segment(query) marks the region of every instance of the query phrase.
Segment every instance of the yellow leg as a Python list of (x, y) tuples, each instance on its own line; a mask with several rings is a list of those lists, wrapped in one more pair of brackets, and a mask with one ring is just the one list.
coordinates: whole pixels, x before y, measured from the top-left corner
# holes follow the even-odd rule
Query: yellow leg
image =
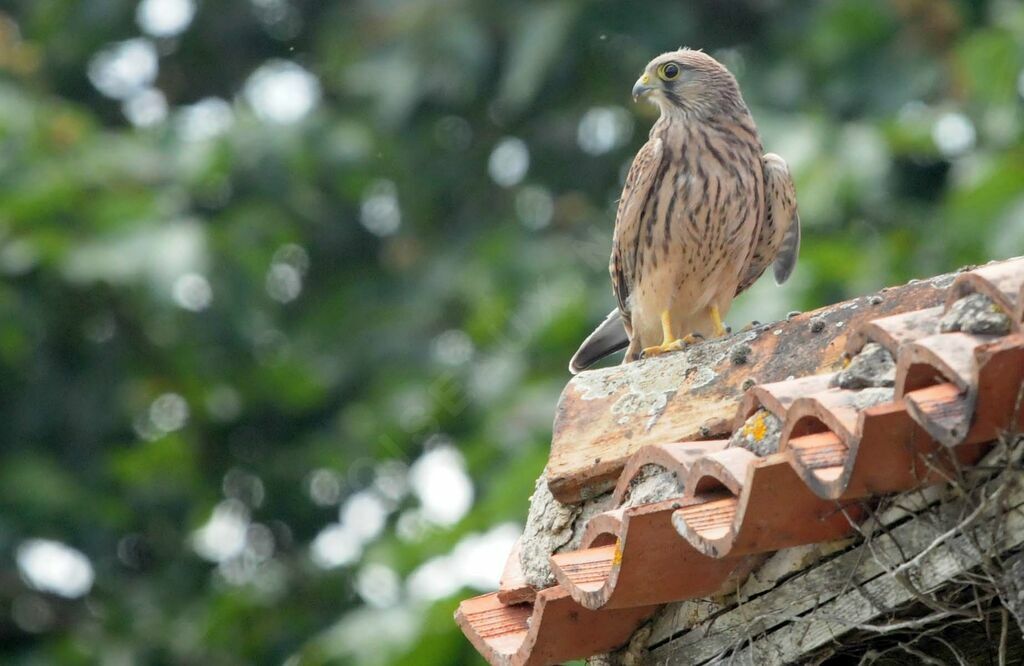
[(672, 330), (670, 314), (668, 310), (661, 312), (661, 320), (663, 335), (663, 341), (662, 346), (666, 346), (671, 342), (675, 340)]
[(720, 337), (726, 334), (727, 330), (722, 321), (717, 305), (712, 305), (710, 308), (710, 314), (715, 329), (714, 333), (716, 337)]
[(688, 335), (683, 338), (676, 338), (672, 328), (670, 313), (668, 310), (661, 312), (661, 320), (663, 336), (663, 341), (661, 345), (644, 348), (642, 351), (642, 357), (657, 356), (668, 352), (682, 350), (688, 345), (697, 342), (698, 338), (693, 335)]

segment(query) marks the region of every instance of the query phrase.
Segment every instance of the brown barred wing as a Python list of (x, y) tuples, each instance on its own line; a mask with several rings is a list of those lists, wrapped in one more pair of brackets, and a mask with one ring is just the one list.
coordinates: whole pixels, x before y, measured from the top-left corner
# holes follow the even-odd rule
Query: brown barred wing
[(780, 156), (769, 152), (762, 157), (766, 196), (765, 217), (762, 223), (755, 247), (737, 290), (737, 295), (750, 287), (763, 273), (772, 263), (776, 283), (781, 284), (789, 278), (797, 260), (800, 243), (800, 224), (795, 189), (788, 166)]
[(610, 266), (613, 290), (627, 331), (631, 330), (630, 320), (629, 297), (636, 279), (637, 258), (641, 241), (642, 219), (643, 210), (663, 157), (663, 141), (659, 138), (652, 138), (638, 152), (627, 175), (624, 187), (617, 210)]

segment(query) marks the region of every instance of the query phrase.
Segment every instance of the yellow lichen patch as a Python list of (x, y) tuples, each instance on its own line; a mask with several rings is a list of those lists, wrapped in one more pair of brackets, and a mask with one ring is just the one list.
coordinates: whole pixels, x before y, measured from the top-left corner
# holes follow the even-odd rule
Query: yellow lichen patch
[(762, 410), (756, 413), (753, 418), (747, 420), (743, 428), (743, 436), (750, 437), (757, 441), (763, 440), (767, 431), (767, 425), (765, 421), (766, 412)]
[(623, 554), (621, 546), (621, 541), (617, 540), (615, 546), (612, 562), (613, 566), (617, 566), (621, 565)]

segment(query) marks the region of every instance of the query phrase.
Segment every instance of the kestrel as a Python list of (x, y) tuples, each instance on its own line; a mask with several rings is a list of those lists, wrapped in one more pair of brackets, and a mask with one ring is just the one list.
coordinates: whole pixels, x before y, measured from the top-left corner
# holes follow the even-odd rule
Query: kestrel
[(658, 106), (661, 114), (629, 170), (617, 211), (610, 265), (613, 290), (619, 305), (581, 346), (569, 365), (575, 374), (607, 354), (628, 346), (624, 362), (680, 349), (699, 338), (716, 337), (727, 332), (722, 321), (735, 297), (754, 283), (771, 262), (779, 285), (789, 277), (795, 264), (800, 244), (800, 225), (793, 182), (784, 159), (772, 153), (765, 154), (756, 127), (732, 74), (715, 59), (700, 51), (684, 49), (660, 55), (649, 63), (632, 89), (634, 99), (647, 98)]

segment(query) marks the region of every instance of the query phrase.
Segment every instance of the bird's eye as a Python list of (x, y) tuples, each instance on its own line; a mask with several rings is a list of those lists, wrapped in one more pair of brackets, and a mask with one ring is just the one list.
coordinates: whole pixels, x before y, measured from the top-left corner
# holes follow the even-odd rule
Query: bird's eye
[(670, 62), (663, 65), (659, 68), (659, 74), (662, 79), (666, 81), (670, 81), (676, 79), (680, 73), (680, 69), (678, 65)]

